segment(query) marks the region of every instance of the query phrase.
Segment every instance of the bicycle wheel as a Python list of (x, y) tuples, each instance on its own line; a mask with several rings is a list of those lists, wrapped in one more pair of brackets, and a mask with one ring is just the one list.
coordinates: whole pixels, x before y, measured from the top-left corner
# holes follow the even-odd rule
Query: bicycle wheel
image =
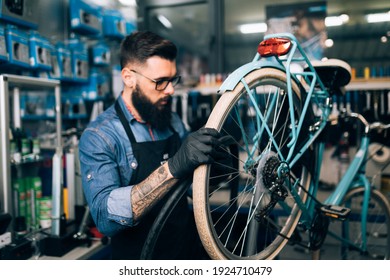
[(166, 201), (157, 216), (152, 226), (149, 231), (142, 249), (140, 259), (143, 260), (152, 260), (154, 256), (154, 251), (160, 235), (164, 228), (168, 219), (175, 208), (184, 195), (186, 195), (188, 188), (191, 183), (190, 179), (188, 179), (179, 182)]
[[(388, 200), (380, 191), (373, 189), (370, 194), (370, 198), (368, 206), (368, 214), (365, 228), (362, 228), (361, 215), (362, 211), (364, 192), (364, 187), (359, 187), (348, 192), (345, 198), (344, 205), (352, 210), (349, 218), (342, 225), (342, 237), (345, 238), (348, 243), (342, 243), (341, 250), (341, 259), (359, 260), (382, 259), (389, 259), (390, 253), (390, 205)], [(365, 248), (363, 242), (365, 242)]]
[[(226, 172), (217, 174), (219, 178), (225, 178), (223, 182), (213, 183), (212, 179), (213, 170), (218, 164), (200, 166), (194, 171), (193, 188), (193, 198), (195, 219), (201, 242), (212, 259), (274, 259), (291, 236), (299, 220), (301, 212), (296, 202), (297, 196), (304, 204), (308, 195), (303, 189), (309, 189), (310, 173), (303, 159), (290, 168), (286, 159), (291, 149), (288, 144), (292, 137), (291, 128), (301, 115), (302, 103), (299, 86), (293, 82), (292, 103), (288, 101), (286, 74), (280, 70), (267, 68), (256, 70), (246, 75), (233, 91), (225, 92), (218, 101), (205, 126), (214, 128), (224, 134), (231, 135), (239, 149), (237, 169), (232, 165), (221, 168)], [(229, 184), (238, 178), (239, 185), (234, 191)], [(282, 166), (286, 167), (284, 175), (277, 175)]]

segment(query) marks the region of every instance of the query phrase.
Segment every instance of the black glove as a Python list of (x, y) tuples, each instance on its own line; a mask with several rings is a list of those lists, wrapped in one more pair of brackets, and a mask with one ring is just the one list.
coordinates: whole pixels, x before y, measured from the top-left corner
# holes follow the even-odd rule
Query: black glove
[(215, 150), (218, 144), (219, 144), (218, 139), (220, 137), (220, 133), (216, 130), (211, 128), (202, 128), (188, 135), (178, 151), (173, 157), (168, 160), (169, 169), (172, 175), (176, 178), (181, 178), (185, 177), (195, 170), (195, 168), (202, 164), (214, 163), (213, 155), (215, 155)]

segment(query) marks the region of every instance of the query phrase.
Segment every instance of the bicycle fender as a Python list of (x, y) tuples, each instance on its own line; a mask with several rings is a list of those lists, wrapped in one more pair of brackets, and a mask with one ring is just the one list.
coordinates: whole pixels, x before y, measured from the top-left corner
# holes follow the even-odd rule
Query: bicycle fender
[(255, 61), (245, 64), (238, 68), (227, 77), (227, 78), (222, 84), (218, 90), (218, 93), (223, 93), (226, 91), (232, 91), (241, 80), (244, 77), (249, 73), (255, 70), (262, 68), (266, 68), (266, 67), (279, 69), (283, 71), (285, 71), (285, 70), (281, 65), (277, 65), (274, 63), (266, 61)]

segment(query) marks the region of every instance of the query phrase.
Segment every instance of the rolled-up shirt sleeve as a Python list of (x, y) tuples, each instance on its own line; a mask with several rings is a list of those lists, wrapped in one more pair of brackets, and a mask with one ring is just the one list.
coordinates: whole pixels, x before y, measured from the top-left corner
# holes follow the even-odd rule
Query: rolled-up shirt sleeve
[(132, 213), (131, 198), (130, 200), (132, 186), (127, 186), (129, 187), (124, 187), (112, 190), (108, 198), (107, 204), (108, 210), (108, 217), (109, 219), (126, 226), (127, 225), (132, 225)]

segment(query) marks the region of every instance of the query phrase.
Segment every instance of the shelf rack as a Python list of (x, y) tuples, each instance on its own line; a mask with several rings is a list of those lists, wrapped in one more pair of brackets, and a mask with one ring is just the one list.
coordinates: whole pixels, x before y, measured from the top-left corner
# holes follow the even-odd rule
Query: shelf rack
[(60, 81), (42, 78), (5, 74), (0, 76), (0, 166), (1, 170), (0, 177), (0, 213), (5, 212), (13, 215), (15, 211), (13, 203), (12, 194), (10, 152), (9, 134), (10, 128), (10, 96), (13, 100), (13, 119), (15, 127), (21, 127), (20, 100), (20, 89), (35, 90), (50, 89), (54, 91), (55, 99), (55, 111), (56, 133), (57, 140), (55, 153), (53, 157), (53, 174), (52, 197), (52, 224), (51, 231), (52, 235), (59, 236), (60, 232), (60, 219), (62, 203), (62, 191), (63, 187), (62, 168), (62, 136), (61, 132), (62, 128), (61, 113), (61, 98)]
[(350, 83), (346, 86), (346, 90), (390, 90), (390, 77), (386, 77), (382, 78), (369, 78), (371, 79), (358, 78), (352, 79)]

